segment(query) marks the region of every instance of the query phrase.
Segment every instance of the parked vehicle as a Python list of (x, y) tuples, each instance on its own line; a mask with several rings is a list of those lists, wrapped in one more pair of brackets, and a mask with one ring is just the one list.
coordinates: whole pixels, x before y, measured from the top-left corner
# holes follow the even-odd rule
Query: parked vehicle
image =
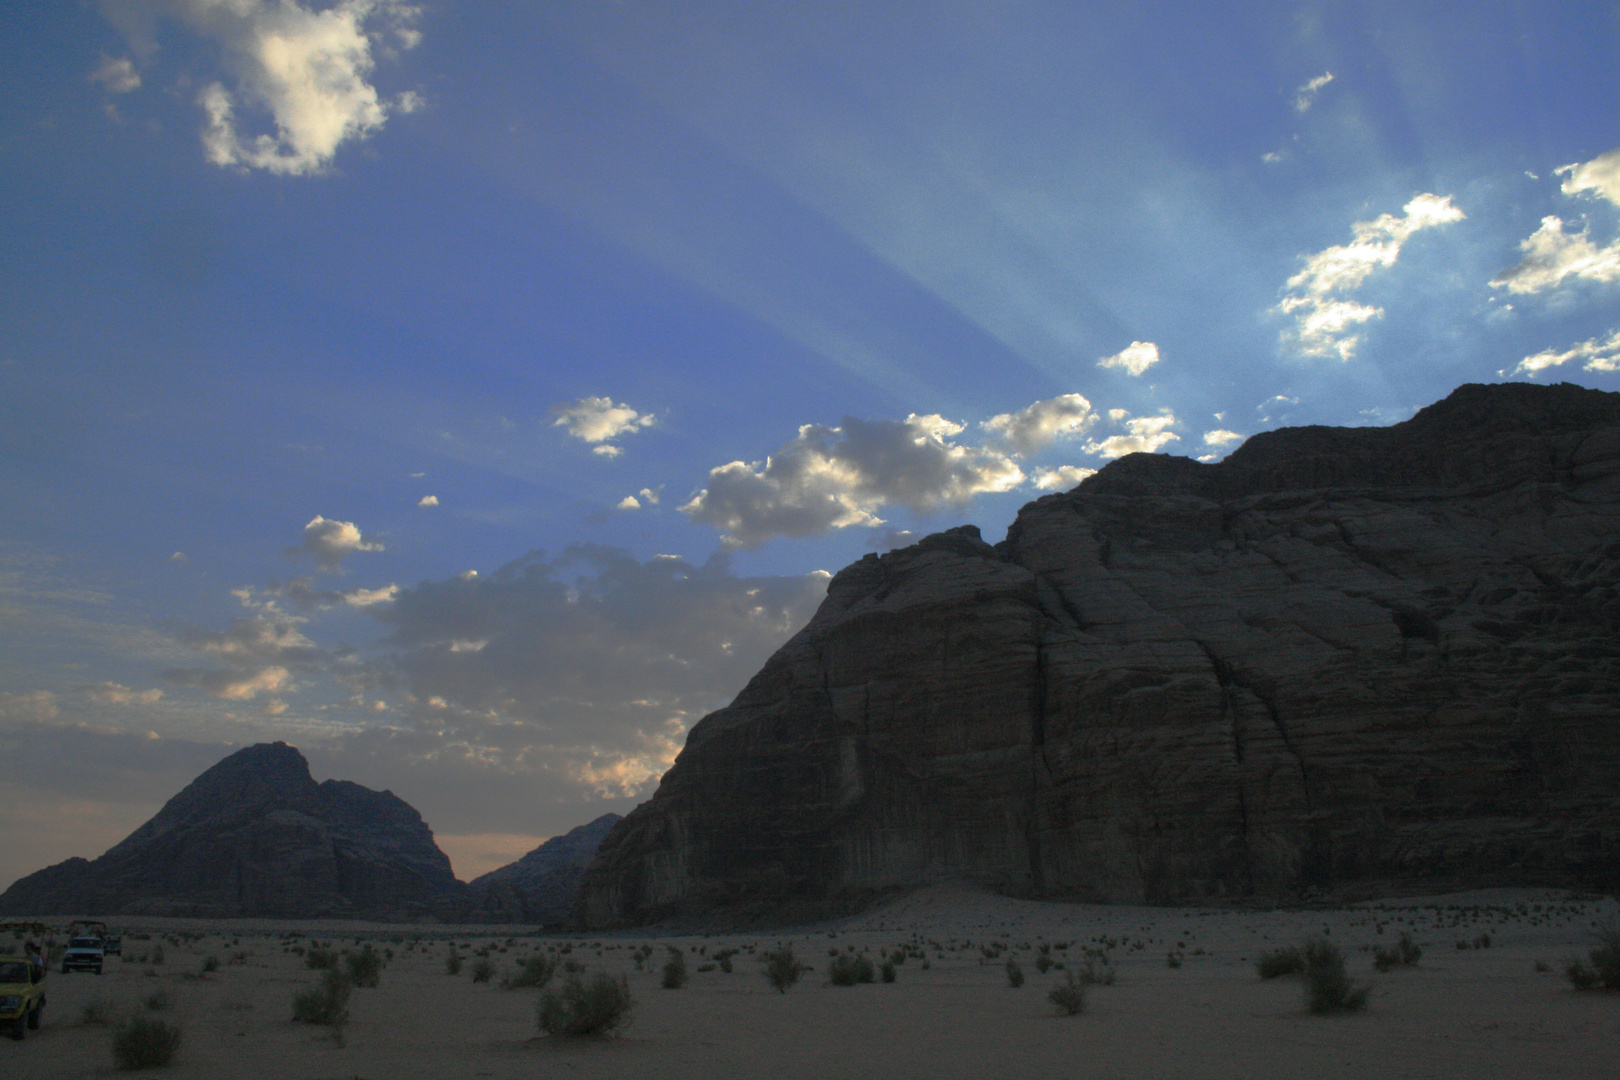
[(0, 1026), (7, 1027), (13, 1040), (24, 1040), (27, 1030), (39, 1028), (46, 1001), (46, 973), (44, 967), (35, 967), (26, 956), (7, 947), (0, 947)]
[(98, 937), (74, 937), (69, 940), (61, 962), (61, 971), (64, 975), (75, 970), (88, 970), (100, 975), (103, 969), (104, 959), (103, 940)]

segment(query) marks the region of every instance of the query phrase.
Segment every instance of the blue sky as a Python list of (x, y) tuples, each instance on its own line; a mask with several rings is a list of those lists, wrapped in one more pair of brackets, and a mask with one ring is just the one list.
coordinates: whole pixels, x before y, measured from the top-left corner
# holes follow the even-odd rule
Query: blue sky
[(1254, 432), (1291, 424), (1391, 424), (1464, 382), (1566, 380), (1620, 390), (1620, 5), (1605, 3), (819, 3), (406, 3), (395, 0), (106, 0), (18, 5), (0, 29), (10, 59), (0, 80), (4, 287), (0, 297), (0, 746), (21, 770), (0, 784), (0, 884), (69, 855), (95, 857), (231, 748), (280, 737), (302, 748), (317, 773), (392, 789), (421, 810), (464, 878), (493, 868), (558, 832), (646, 797), (696, 719), (727, 701), (818, 604), (829, 571), (927, 532), (971, 521), (997, 541), (1021, 504), (1136, 449), (1218, 460)]

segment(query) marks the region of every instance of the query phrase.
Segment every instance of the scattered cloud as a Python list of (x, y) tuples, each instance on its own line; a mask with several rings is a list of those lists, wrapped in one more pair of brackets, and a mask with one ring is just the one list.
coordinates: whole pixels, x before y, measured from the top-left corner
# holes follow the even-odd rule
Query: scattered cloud
[(557, 417), (552, 426), (563, 426), (569, 434), (593, 445), (593, 453), (611, 458), (619, 455), (623, 450), (610, 440), (638, 431), (654, 424), (656, 419), (653, 415), (641, 413), (627, 405), (614, 403), (610, 397), (585, 397), (570, 404), (558, 406), (553, 411)]
[(1579, 233), (1566, 233), (1561, 217), (1550, 215), (1543, 218), (1538, 230), (1519, 244), (1523, 256), (1519, 264), (1491, 279), (1490, 286), (1518, 294), (1535, 294), (1553, 289), (1570, 277), (1604, 283), (1620, 280), (1620, 239), (1601, 247), (1592, 243), (1584, 226)]
[(354, 523), (328, 519), (317, 514), (304, 528), (301, 548), (291, 549), (295, 552), (301, 550), (312, 555), (320, 566), (330, 569), (338, 566), (345, 557), (354, 552), (375, 552), (386, 550), (380, 542), (367, 541)]
[(115, 682), (103, 682), (86, 688), (86, 692), (92, 700), (100, 704), (126, 705), (137, 704), (154, 704), (163, 698), (164, 690), (154, 688), (142, 691), (137, 691)]
[(1070, 489), (1093, 474), (1098, 470), (1072, 465), (1066, 465), (1050, 469), (1037, 469), (1034, 475), (1034, 481), (1037, 488), (1044, 490)]
[(1334, 75), (1330, 72), (1325, 72), (1321, 75), (1313, 78), (1304, 83), (1296, 90), (1292, 105), (1297, 113), (1304, 113), (1310, 109), (1321, 89), (1334, 80)]
[(1161, 358), (1156, 343), (1134, 341), (1119, 353), (1100, 359), (1097, 366), (1105, 368), (1117, 368), (1122, 369), (1132, 376), (1140, 376)]
[(167, 558), (169, 562), (183, 565), (189, 561), (187, 556), (183, 552), (177, 551)]
[(103, 54), (99, 64), (89, 77), (90, 81), (100, 83), (111, 94), (124, 94), (132, 92), (141, 86), (141, 78), (132, 60), (126, 57), (114, 58)]
[(229, 670), (211, 670), (187, 668), (171, 669), (163, 673), (164, 677), (174, 683), (200, 690), (224, 700), (241, 701), (251, 700), (263, 693), (275, 693), (291, 688), (291, 673), (286, 667), (271, 666), (248, 672)]
[[(724, 531), (724, 543), (733, 547), (751, 547), (775, 536), (808, 536), (855, 525), (876, 527), (884, 522), (877, 512), (886, 504), (899, 504), (922, 513), (944, 506), (962, 506), (977, 493), (1008, 491), (1022, 483), (1025, 475), (1006, 453), (953, 442), (965, 426), (936, 415), (910, 415), (903, 421), (845, 418), (839, 426), (803, 425), (797, 437), (763, 462), (735, 461), (711, 470), (707, 485), (679, 509), (693, 519)], [(1009, 419), (1007, 431), (1025, 430)]]
[(22, 693), (0, 692), (0, 719), (40, 723), (56, 719), (61, 712), (55, 692), (39, 690)]
[(1555, 174), (1565, 176), (1561, 188), (1564, 194), (1572, 196), (1589, 192), (1620, 207), (1620, 147), (1585, 163), (1567, 165), (1555, 170)]
[(691, 723), (731, 699), (782, 641), (806, 622), (825, 594), (828, 575), (738, 578), (722, 556), (700, 567), (668, 555), (641, 562), (619, 549), (578, 545), (553, 558), (533, 553), (485, 577), (429, 582), (403, 591), (381, 620), (392, 628), (390, 665), (409, 694), (403, 710), (415, 738), (441, 757), (476, 751), (495, 769), (546, 775), (561, 789), (585, 797), (640, 794), (669, 767)]
[(616, 505), (616, 509), (623, 511), (632, 511), (641, 509), (641, 504), (634, 495), (626, 496)]
[(1077, 392), (1035, 402), (1019, 412), (1001, 414), (981, 423), (980, 427), (995, 436), (1016, 456), (1025, 456), (1040, 452), (1059, 439), (1083, 434), (1097, 420), (1089, 401)]
[(1615, 330), (1605, 339), (1594, 338), (1579, 343), (1564, 351), (1548, 350), (1526, 357), (1510, 372), (1505, 370), (1498, 373), (1504, 377), (1523, 375), (1533, 378), (1537, 372), (1548, 368), (1561, 366), (1575, 360), (1586, 360), (1584, 370), (1599, 372), (1620, 372), (1620, 330)]
[(661, 499), (663, 488), (663, 484), (656, 488), (651, 488), (645, 487), (640, 490), (639, 494), (641, 501), (649, 505), (658, 505)]
[(1334, 357), (1348, 362), (1360, 342), (1359, 326), (1383, 315), (1383, 309), (1346, 299), (1343, 294), (1358, 289), (1375, 270), (1394, 265), (1405, 242), (1418, 231), (1465, 219), (1464, 213), (1451, 203), (1451, 197), (1422, 193), (1406, 204), (1400, 217), (1386, 213), (1371, 221), (1353, 223), (1353, 243), (1338, 245), (1306, 257), (1306, 266), (1287, 281), (1287, 293), (1274, 310), (1294, 317), (1295, 329), (1285, 334), (1285, 340), (1305, 356)]
[[(414, 25), (421, 9), (406, 0), (342, 0), (313, 7), (296, 0), (105, 0), (104, 9), (129, 37), (137, 53), (150, 57), (156, 50), (155, 23), (162, 18), (176, 21), (220, 50), (229, 79), (205, 82), (196, 98), (206, 117), (201, 137), (208, 160), (217, 165), (294, 176), (320, 174), (344, 143), (365, 138), (381, 128), (391, 113), (413, 111), (421, 102), (413, 92), (388, 102), (369, 81), (378, 52), (412, 48), (421, 38)], [(98, 70), (98, 80), (113, 88), (139, 78), (131, 61), (114, 61)], [(239, 112), (250, 109), (269, 131), (245, 131)]]
[(394, 583), (375, 589), (356, 588), (339, 594), (342, 601), (346, 606), (356, 608), (369, 608), (377, 605), (393, 602), (399, 591), (399, 586)]
[(435, 507), (440, 506), (440, 501), (436, 495), (426, 495), (421, 498), (417, 505), (422, 508)]
[(1085, 447), (1086, 452), (1112, 459), (1139, 452), (1154, 453), (1171, 441), (1178, 441), (1180, 437), (1167, 429), (1179, 422), (1167, 409), (1161, 415), (1136, 417), (1125, 421), (1126, 433), (1088, 442)]
[(1219, 448), (1243, 441), (1247, 437), (1236, 432), (1223, 429), (1216, 429), (1205, 433), (1202, 440), (1207, 446)]

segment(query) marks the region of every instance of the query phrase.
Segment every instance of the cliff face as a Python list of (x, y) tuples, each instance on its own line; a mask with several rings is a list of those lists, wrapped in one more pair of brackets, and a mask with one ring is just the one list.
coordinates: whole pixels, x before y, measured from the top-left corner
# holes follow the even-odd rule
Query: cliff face
[(0, 897), (0, 912), (22, 914), (135, 914), (200, 917), (343, 917), (397, 919), (453, 914), (465, 891), (419, 814), (396, 796), (337, 779), (316, 784), (301, 753), (284, 743), (245, 747), (202, 774), (145, 824), (97, 860), (71, 859), (20, 879)]
[(548, 840), (518, 860), (471, 881), (468, 886), (470, 897), (467, 922), (562, 923), (569, 919), (583, 876), (603, 838), (622, 817), (610, 813)]
[(1295, 428), (1257, 436), (1216, 466), (1151, 454), (1121, 458), (1071, 492), (1030, 503), (995, 549), (968, 526), (845, 568), (812, 622), (773, 657), (732, 704), (700, 721), (655, 796), (611, 832), (587, 875), (575, 915), (589, 927), (631, 923), (722, 906), (758, 906), (957, 877), (1016, 893), (1121, 902), (1290, 897), (1511, 883), (1617, 887), (1620, 870), (1620, 395), (1564, 386), (1467, 386), (1404, 423), (1383, 429)]

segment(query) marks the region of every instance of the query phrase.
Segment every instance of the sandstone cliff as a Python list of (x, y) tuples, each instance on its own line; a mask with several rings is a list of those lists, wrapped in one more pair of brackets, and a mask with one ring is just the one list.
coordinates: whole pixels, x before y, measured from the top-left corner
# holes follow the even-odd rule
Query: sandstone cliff
[(518, 860), (472, 880), (467, 887), (471, 896), (464, 921), (550, 924), (568, 921), (583, 876), (603, 838), (622, 817), (609, 813), (541, 844)]
[(417, 811), (395, 796), (345, 781), (314, 782), (301, 753), (283, 743), (257, 745), (238, 751), (203, 773), (136, 831), (96, 860), (70, 859), (18, 880), (0, 898), (0, 914), (134, 914), (200, 917), (341, 917), (397, 919), (452, 915), (466, 892)]
[(994, 549), (967, 526), (844, 569), (812, 622), (772, 658), (731, 705), (701, 720), (655, 795), (610, 833), (587, 875), (575, 916), (593, 928), (963, 877), (1008, 892), (1122, 902), (1292, 898), (1509, 883), (1620, 887), (1620, 396), (1575, 386), (1466, 386), (1406, 422), (1384, 429), (1291, 428), (1257, 436), (1215, 466), (1151, 454), (1121, 458), (1075, 489), (1030, 503)]

